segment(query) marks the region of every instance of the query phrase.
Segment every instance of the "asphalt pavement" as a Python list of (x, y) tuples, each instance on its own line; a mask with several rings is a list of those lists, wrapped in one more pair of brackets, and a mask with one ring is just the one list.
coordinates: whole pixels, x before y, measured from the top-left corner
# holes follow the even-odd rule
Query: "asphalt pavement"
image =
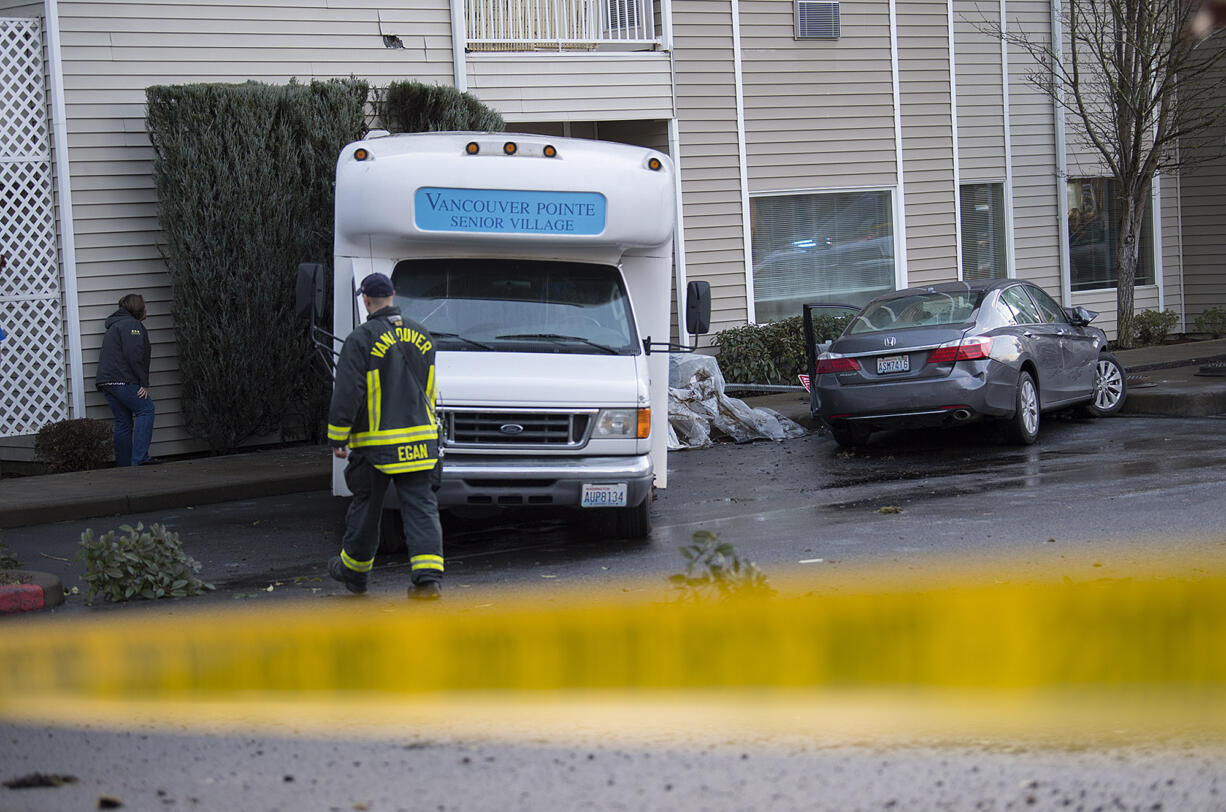
[[(329, 489), (332, 457), (326, 447), (301, 445), (228, 455), (168, 460), (157, 466), (105, 469), (63, 474), (5, 478), (0, 481), (0, 529), (77, 519), (145, 512), (252, 498)], [(1226, 338), (1135, 349), (1116, 353), (1128, 372), (1130, 388), (1123, 414), (1187, 417), (1226, 416)], [(807, 427), (814, 428), (805, 392), (785, 392), (745, 398), (749, 406), (769, 407)]]

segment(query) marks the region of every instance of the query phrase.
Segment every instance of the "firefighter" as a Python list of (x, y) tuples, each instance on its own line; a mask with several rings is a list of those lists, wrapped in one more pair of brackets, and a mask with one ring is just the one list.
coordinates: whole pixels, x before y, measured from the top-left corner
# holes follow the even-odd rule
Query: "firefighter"
[(429, 332), (419, 323), (403, 317), (394, 303), (394, 289), (388, 276), (374, 272), (363, 279), (357, 293), (362, 296), (369, 318), (346, 338), (338, 360), (328, 420), (328, 439), (336, 458), (347, 459), (344, 477), (353, 495), (347, 514), (341, 553), (329, 561), (329, 575), (355, 594), (364, 593), (377, 548), (383, 501), (390, 480), (394, 485), (400, 504), (411, 567), (410, 598), (435, 599), (440, 596), (444, 565), (441, 528), (433, 485), (439, 459), (439, 428), (436, 413), (434, 350)]

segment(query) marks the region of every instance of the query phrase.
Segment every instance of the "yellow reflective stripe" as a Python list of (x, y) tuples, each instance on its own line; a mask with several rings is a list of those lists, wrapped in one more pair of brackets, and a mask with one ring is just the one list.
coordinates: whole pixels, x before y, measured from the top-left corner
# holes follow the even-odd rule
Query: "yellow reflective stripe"
[(358, 572), (370, 572), (373, 566), (374, 558), (368, 561), (362, 562), (357, 561), (348, 555), (346, 551), (342, 549), (340, 556), (343, 564), (351, 570)]
[(377, 368), (367, 372), (367, 402), (368, 424), (372, 432), (377, 432), (381, 418), (381, 388), (379, 371)]
[(414, 571), (425, 569), (436, 570), (440, 572), (444, 570), (444, 561), (442, 557), (437, 555), (424, 554), (414, 556), (410, 559), (411, 563), (411, 570)]
[(375, 464), (376, 468), (385, 473), (391, 474), (406, 473), (415, 471), (432, 469), (435, 465), (436, 461), (432, 459), (428, 459), (411, 462), (380, 464)]
[(437, 425), (438, 421), (435, 409), (435, 368), (432, 364), (429, 369), (426, 391), (426, 404), (431, 423)]
[(344, 441), (348, 439), (351, 429), (348, 427), (337, 426), (329, 424), (327, 428), (327, 432), (329, 440), (338, 441)]
[(437, 427), (433, 425), (427, 425), (380, 431), (356, 432), (352, 435), (350, 445), (354, 447), (359, 447), (379, 445), (391, 445), (437, 438)]

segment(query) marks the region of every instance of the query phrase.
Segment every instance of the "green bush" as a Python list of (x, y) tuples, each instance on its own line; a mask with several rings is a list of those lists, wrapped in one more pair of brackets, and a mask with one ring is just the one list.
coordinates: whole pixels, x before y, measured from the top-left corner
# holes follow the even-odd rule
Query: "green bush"
[(1216, 307), (1209, 307), (1196, 317), (1194, 322), (1197, 332), (1208, 333), (1215, 339), (1219, 338), (1226, 334), (1226, 310)]
[(395, 133), (462, 131), (483, 131), (500, 132), (505, 129), (505, 122), (499, 113), (483, 104), (475, 97), (449, 86), (429, 85), (414, 81), (392, 82), (379, 96), (379, 117), (388, 130)]
[[(803, 317), (796, 316), (775, 322), (759, 325), (748, 325), (721, 331), (714, 336), (713, 343), (720, 348), (718, 358), (721, 371), (728, 382), (746, 384), (798, 384), (797, 375), (805, 372), (805, 351)], [(815, 339), (819, 342), (832, 340), (843, 331), (854, 314), (838, 315), (825, 313), (812, 318)]]
[(218, 452), (232, 450), (250, 439), (294, 427), (318, 439), (326, 414), (330, 386), (312, 365), (315, 356), (293, 311), (297, 264), (332, 257), (334, 178), (339, 149), (365, 133), (364, 113), (369, 85), (356, 79), (275, 86), (251, 82), (240, 85), (202, 84), (147, 88), (147, 130), (154, 150), (153, 175), (159, 203), (159, 221), (167, 242), (164, 252), (173, 295), (171, 308), (182, 376), (181, 400), (187, 432)]
[(80, 577), (88, 583), (86, 601), (92, 604), (96, 596), (101, 595), (106, 601), (119, 602), (138, 597), (148, 599), (188, 597), (212, 590), (213, 586), (195, 576), (202, 566), (182, 551), (177, 534), (156, 523), (147, 529), (139, 522), (136, 528), (123, 524), (119, 529), (123, 534), (117, 537), (114, 529), (95, 539), (92, 529), (88, 529), (82, 534), (76, 561), (85, 561), (86, 573)]
[(680, 600), (698, 603), (713, 598), (723, 599), (748, 595), (767, 597), (775, 594), (766, 577), (752, 560), (741, 560), (731, 543), (719, 541), (718, 534), (701, 529), (693, 534), (692, 543), (679, 548), (686, 562), (685, 573), (671, 575), (669, 580), (680, 593)]
[(1179, 315), (1170, 309), (1162, 311), (1146, 310), (1136, 313), (1133, 320), (1135, 337), (1138, 344), (1143, 346), (1162, 344), (1165, 340), (1171, 328), (1179, 322)]
[(43, 426), (35, 435), (34, 450), (36, 459), (47, 464), (49, 473), (62, 473), (97, 469), (107, 467), (113, 455), (111, 426), (109, 422), (87, 418), (54, 422)]
[(19, 569), (22, 563), (14, 556), (9, 548), (4, 543), (0, 542), (0, 570), (5, 569)]

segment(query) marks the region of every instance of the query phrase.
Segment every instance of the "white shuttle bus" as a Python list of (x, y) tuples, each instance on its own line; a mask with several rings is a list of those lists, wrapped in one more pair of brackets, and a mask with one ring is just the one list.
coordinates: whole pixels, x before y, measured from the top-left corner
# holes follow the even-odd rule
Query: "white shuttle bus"
[[(649, 533), (652, 485), (666, 486), (668, 349), (675, 207), (673, 165), (667, 156), (651, 149), (599, 141), (502, 133), (428, 133), (373, 137), (345, 146), (337, 167), (334, 272), (334, 333), (342, 340), (365, 315), (353, 291), (371, 271), (390, 276), (401, 313), (422, 323), (434, 338), (444, 461), (439, 503), (443, 509), (566, 506), (600, 512), (611, 535), (634, 538)], [(342, 461), (335, 462), (333, 493), (346, 496)], [(692, 330), (702, 332), (700, 312), (710, 304), (700, 298)], [(395, 545), (397, 535), (384, 533), (385, 547)]]

